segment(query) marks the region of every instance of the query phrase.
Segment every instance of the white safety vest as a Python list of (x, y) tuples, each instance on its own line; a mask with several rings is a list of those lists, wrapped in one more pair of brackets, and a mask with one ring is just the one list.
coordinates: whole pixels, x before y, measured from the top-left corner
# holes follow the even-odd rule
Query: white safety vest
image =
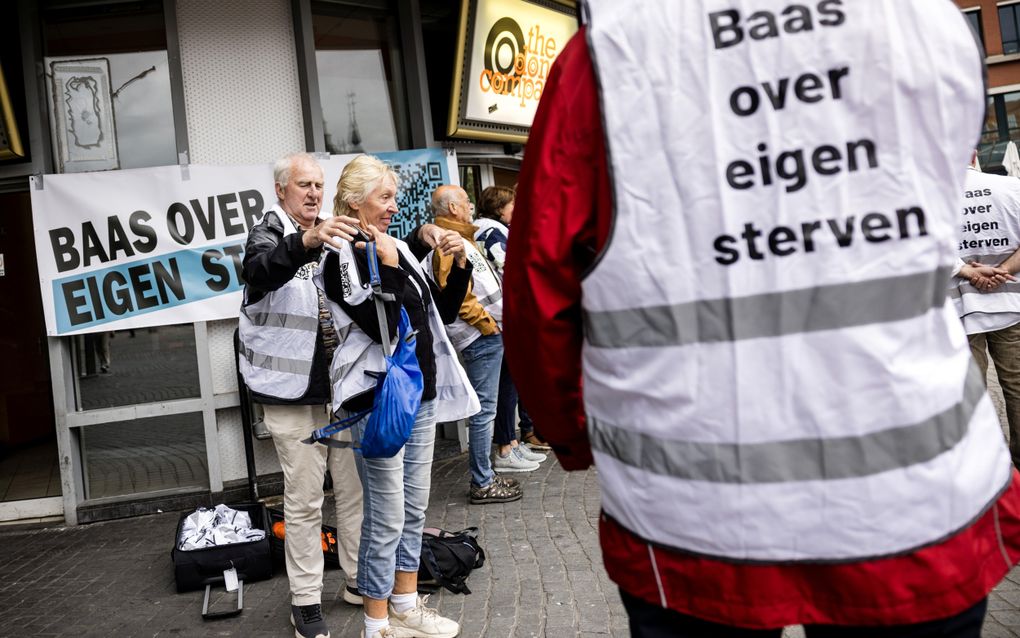
[[(472, 290), (481, 305), (493, 318), (502, 330), (502, 292), (501, 281), (496, 275), (488, 261), (471, 241), (464, 241), (466, 259), (472, 264)], [(453, 323), (446, 326), (446, 331), (457, 352), (461, 352), (483, 334), (476, 328), (459, 317)], [(434, 267), (433, 252), (430, 252), (421, 263), (432, 279), (436, 281)]]
[[(959, 257), (966, 262), (976, 261), (984, 264), (997, 265), (1011, 255), (1020, 245), (1020, 178), (983, 173), (971, 168), (967, 173), (961, 219), (962, 234), (959, 245)], [(1010, 281), (991, 292), (981, 292), (964, 279), (954, 278), (950, 286), (950, 294), (968, 335), (1002, 329), (1020, 323), (1020, 283)]]
[[(342, 308), (326, 296), (333, 323), (341, 342), (334, 355), (330, 368), (334, 414), (340, 411), (344, 402), (375, 387), (376, 379), (368, 372), (381, 372), (385, 370), (385, 360), (381, 345), (373, 341), (350, 317)], [(429, 306), (429, 327), (433, 337), (433, 349), (436, 365), (436, 422), (452, 422), (472, 415), (480, 411), (480, 404), (448, 338), (434, 300)], [(371, 298), (371, 288), (361, 280), (349, 242), (345, 242), (338, 253), (344, 299), (352, 306)], [(407, 245), (399, 239), (395, 239), (398, 248), (408, 262), (418, 269), (418, 274), (424, 282), (425, 275)], [(321, 266), (315, 277), (315, 284), (323, 289)], [(427, 288), (419, 291), (423, 298), (431, 294)], [(410, 277), (407, 285), (417, 286), (416, 278)]]
[(653, 544), (714, 557), (767, 562), (853, 561), (903, 552), (944, 539), (974, 521), (1008, 485), (1012, 468), (994, 410), (972, 365), (965, 335), (945, 291), (955, 258), (964, 172), (985, 113), (981, 57), (963, 15), (949, 0), (836, 0), (798, 5), (777, 1), (590, 0), (588, 38), (600, 96), (614, 196), (614, 226), (603, 253), (582, 284), (584, 399), (606, 514)]
[[(302, 267), (288, 283), (252, 304), (247, 303), (247, 287), (239, 318), (239, 335), (241, 346), (239, 357), (239, 368), (248, 387), (259, 394), (286, 400), (301, 398), (307, 392), (319, 325), (319, 310), (317, 290), (311, 278), (317, 263), (312, 262)], [(274, 205), (265, 215), (276, 214), (283, 226), (285, 236), (298, 232), (294, 223), (278, 205)]]
[[(503, 236), (508, 238), (509, 230), (507, 226), (501, 222), (490, 218), (482, 217), (474, 220), (474, 225), (478, 227), (478, 231), (475, 234), (474, 239), (479, 248), (485, 251), (485, 255), (495, 273), (501, 282), (503, 277), (503, 264), (505, 261), (505, 250), (500, 246), (494, 245), (491, 250), (486, 250), (484, 245), (487, 240), (489, 235), (494, 232), (501, 232)], [(494, 252), (498, 257), (499, 263), (489, 258), (489, 252)]]

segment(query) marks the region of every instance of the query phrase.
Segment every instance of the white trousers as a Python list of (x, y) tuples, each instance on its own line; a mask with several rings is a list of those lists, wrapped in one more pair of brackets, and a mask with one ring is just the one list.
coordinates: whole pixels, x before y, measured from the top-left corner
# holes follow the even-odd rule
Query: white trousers
[[(332, 478), (337, 520), (337, 538), (340, 564), (349, 583), (357, 582), (357, 569), (362, 520), (362, 489), (352, 449), (329, 448), (320, 444), (310, 445), (301, 442), (314, 430), (329, 423), (329, 413), (323, 405), (263, 405), (265, 422), (272, 436), (284, 476), (284, 514), (286, 523), (285, 558), (293, 605), (320, 604), (324, 562), (321, 541), (321, 534), (324, 473), (328, 464)], [(333, 438), (350, 441), (350, 432), (346, 429)]]

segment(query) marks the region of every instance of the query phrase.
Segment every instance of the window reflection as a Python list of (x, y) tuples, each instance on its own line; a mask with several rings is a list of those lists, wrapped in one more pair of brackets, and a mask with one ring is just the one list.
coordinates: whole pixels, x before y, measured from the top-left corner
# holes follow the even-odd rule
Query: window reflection
[(981, 19), (981, 9), (972, 9), (972, 10), (963, 11), (966, 18), (967, 18), (970, 26), (979, 42), (984, 46), (983, 29)]
[(384, 2), (368, 3), (375, 6), (345, 2), (321, 2), (312, 4), (314, 38), (319, 89), (326, 149), (333, 154), (390, 151), (409, 148), (409, 137), (400, 59), (399, 38), (395, 19)]
[(207, 488), (209, 483), (202, 416), (200, 412), (89, 426), (80, 429), (87, 490), (86, 499), (93, 499), (179, 488)]
[(989, 96), (987, 99), (986, 114), (980, 144), (982, 145), (994, 143), (999, 139), (998, 124), (996, 115), (995, 100), (993, 96)]
[(999, 7), (999, 13), (1000, 31), (1004, 54), (1011, 54), (1020, 52), (1020, 22), (1017, 21), (1020, 19), (1020, 5), (1015, 4)]
[(192, 324), (185, 324), (81, 335), (73, 338), (76, 368), (79, 377), (80, 407), (85, 410), (198, 397), (200, 392), (194, 330)]
[(1005, 124), (1008, 139), (1016, 139), (1020, 138), (1020, 111), (1020, 92), (1008, 93), (1002, 96), (1004, 102), (1006, 119)]
[(476, 204), (481, 192), (480, 165), (459, 164), (459, 177), (461, 186), (468, 194), (471, 201)]
[[(101, 57), (109, 61), (116, 144), (119, 157), (119, 168), (123, 169), (176, 164), (176, 150), (167, 51), (147, 52), (108, 54)], [(45, 63), (47, 70), (54, 61), (81, 59), (81, 55), (71, 56), (47, 57)], [(56, 113), (56, 105), (50, 102), (51, 115)]]
[[(170, 79), (162, 2), (155, 0), (135, 0), (131, 2), (103, 5), (97, 3), (45, 4), (41, 11), (44, 33), (46, 83), (52, 134), (56, 135), (51, 62), (90, 59), (109, 63), (109, 97), (103, 96), (103, 100), (112, 99), (113, 124), (120, 169), (176, 164), (177, 158), (170, 85)], [(70, 161), (67, 171), (76, 170), (75, 163)], [(54, 138), (54, 146), (59, 149), (59, 142)], [(85, 164), (76, 169), (89, 169)]]

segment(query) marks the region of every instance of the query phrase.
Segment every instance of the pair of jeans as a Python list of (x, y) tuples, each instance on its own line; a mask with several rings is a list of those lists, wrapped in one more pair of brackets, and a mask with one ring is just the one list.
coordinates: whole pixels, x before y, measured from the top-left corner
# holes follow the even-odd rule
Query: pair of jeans
[(529, 415), (520, 402), (517, 390), (509, 372), (506, 359), (504, 356), (500, 374), (497, 407), (495, 421), (494, 442), (498, 445), (508, 445), (516, 438), (516, 430), (517, 426), (514, 412), (516, 410), (520, 417), (520, 430), (522, 439), (534, 429)]
[[(621, 596), (628, 614), (632, 638), (781, 638), (782, 628), (764, 630), (744, 629), (705, 621), (645, 601), (632, 596), (621, 590)], [(987, 606), (987, 597), (974, 606), (952, 617), (915, 624), (878, 626), (860, 626), (808, 625), (804, 627), (807, 638), (979, 638)]]
[(503, 348), (501, 335), (482, 335), (460, 352), (466, 374), (478, 397), (481, 407), (480, 411), (468, 419), (469, 447), (469, 462), (472, 486), (487, 487), (495, 477), (490, 458), (501, 368), (503, 356)]
[[(355, 458), (363, 489), (363, 518), (359, 551), (357, 585), (362, 595), (385, 601), (392, 594), (396, 572), (418, 572), (422, 533), (425, 521), (425, 512), (429, 500), (436, 425), (434, 400), (421, 402), (409, 440), (395, 456), (390, 458), (365, 458), (359, 453)], [(368, 420), (367, 415), (351, 427), (353, 441), (359, 444)], [(350, 416), (341, 410), (339, 418)]]

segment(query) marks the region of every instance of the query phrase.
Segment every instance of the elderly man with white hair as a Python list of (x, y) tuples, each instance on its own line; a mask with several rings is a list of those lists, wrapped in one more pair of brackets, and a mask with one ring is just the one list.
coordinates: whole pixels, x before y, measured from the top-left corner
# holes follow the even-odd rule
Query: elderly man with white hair
[[(326, 242), (336, 245), (353, 237), (357, 220), (342, 215), (320, 219), (323, 193), (323, 172), (313, 155), (293, 152), (277, 161), (274, 168), (275, 189), (279, 200), (250, 232), (243, 262), (244, 298), (239, 321), (241, 348), (238, 365), (256, 401), (262, 404), (284, 475), (284, 507), (286, 523), (285, 557), (292, 598), (292, 620), (297, 638), (328, 638), (330, 633), (320, 610), (324, 558), (320, 538), (324, 475), (328, 464), (333, 481), (337, 515), (339, 560), (347, 578), (340, 597), (352, 604), (363, 604), (356, 586), (362, 507), (361, 489), (352, 450), (302, 444), (312, 431), (329, 423), (331, 394), (328, 366), (338, 342), (324, 299), (311, 278)], [(349, 440), (350, 433), (334, 435)]]

